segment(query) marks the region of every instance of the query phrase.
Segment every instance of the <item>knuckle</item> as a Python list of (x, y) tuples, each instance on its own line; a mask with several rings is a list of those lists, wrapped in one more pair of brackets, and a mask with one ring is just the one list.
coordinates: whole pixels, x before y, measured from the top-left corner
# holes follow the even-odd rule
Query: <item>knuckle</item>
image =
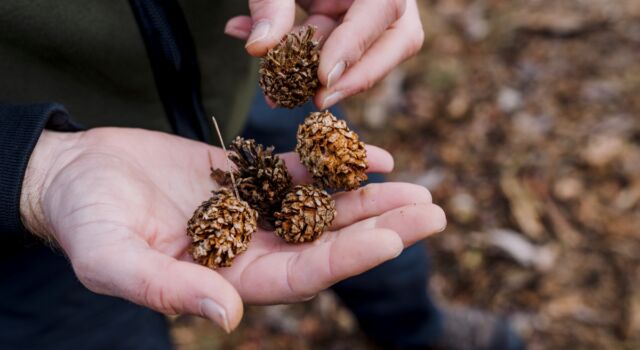
[(329, 254), (327, 258), (326, 272), (327, 276), (326, 277), (327, 282), (333, 281), (339, 276), (339, 271), (337, 271), (337, 264), (339, 264), (339, 258), (337, 251), (337, 245), (332, 245), (329, 250)]
[(386, 20), (392, 23), (402, 17), (406, 9), (406, 0), (384, 0), (380, 1), (380, 5)]
[(153, 282), (148, 278), (143, 278), (140, 283), (139, 289), (141, 292), (141, 297), (143, 304), (165, 314), (169, 315), (178, 313), (166, 290), (163, 286)]
[[(169, 315), (176, 314), (181, 310), (179, 309), (175, 294), (171, 292), (171, 288), (157, 275), (142, 272), (139, 273), (137, 278), (138, 282), (136, 290), (139, 291), (138, 297), (140, 298), (143, 304), (157, 311)], [(172, 265), (171, 260), (159, 268), (159, 271), (163, 271), (168, 274), (171, 274), (170, 270)]]
[(352, 34), (355, 39), (354, 44), (356, 50), (351, 58), (349, 63), (354, 63), (358, 61), (366, 51), (368, 47), (369, 43), (366, 36), (362, 33), (357, 33), (359, 32), (353, 29)]
[(358, 85), (349, 90), (348, 94), (346, 95), (351, 96), (356, 95), (368, 90), (372, 88), (375, 84), (368, 80), (363, 79), (361, 83)]
[(358, 200), (357, 211), (360, 213), (364, 212), (367, 208), (371, 189), (370, 190), (370, 185), (368, 185), (358, 190)]
[(284, 299), (295, 302), (309, 300), (317, 294), (319, 290), (313, 283), (302, 283), (298, 279), (299, 274), (296, 271), (296, 267), (299, 263), (299, 259), (300, 255), (293, 255), (287, 260), (286, 267), (286, 277), (287, 291), (288, 297)]
[(288, 293), (292, 296), (297, 296), (299, 293), (296, 288), (296, 284), (293, 280), (295, 272), (295, 265), (297, 257), (297, 256), (292, 255), (287, 261), (286, 266), (286, 283), (288, 291)]
[(140, 293), (141, 300), (144, 305), (154, 308), (158, 311), (163, 311), (158, 307), (156, 297), (155, 297), (151, 282), (149, 279), (143, 278), (140, 282), (138, 289)]
[(356, 78), (350, 83), (345, 83), (345, 87), (340, 89), (345, 93), (345, 96), (352, 96), (368, 90), (375, 86), (378, 80), (376, 77), (381, 73), (378, 71), (374, 72), (370, 72), (366, 72), (358, 73)]
[(345, 20), (342, 25), (332, 37), (350, 38), (348, 41), (338, 42), (337, 39), (333, 39), (329, 38), (325, 48), (329, 45), (329, 40), (333, 41), (330, 44), (332, 48), (336, 47), (336, 52), (346, 60), (348, 66), (350, 66), (357, 62), (367, 50), (370, 44), (368, 35), (360, 29), (360, 24), (356, 23), (353, 19)]
[(362, 212), (367, 211), (371, 205), (374, 199), (377, 198), (380, 192), (380, 184), (368, 184), (357, 191), (359, 192), (358, 199), (359, 210)]
[(392, 10), (395, 15), (395, 19), (399, 19), (403, 16), (406, 9), (406, 0), (392, 0), (388, 2), (391, 4), (389, 5), (393, 6)]
[(375, 86), (377, 82), (377, 80), (374, 76), (370, 75), (366, 75), (363, 80), (363, 82), (360, 88), (356, 93), (358, 93), (369, 90)]

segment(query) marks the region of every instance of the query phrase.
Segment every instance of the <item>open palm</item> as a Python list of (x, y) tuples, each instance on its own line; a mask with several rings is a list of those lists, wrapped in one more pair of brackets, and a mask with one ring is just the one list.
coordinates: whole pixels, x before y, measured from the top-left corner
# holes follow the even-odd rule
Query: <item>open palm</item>
[[(224, 151), (204, 144), (161, 133), (134, 129), (103, 128), (84, 132), (65, 153), (63, 164), (57, 164), (56, 171), (46, 177), (41, 202), (42, 212), (52, 236), (68, 256), (80, 281), (94, 292), (122, 297), (164, 313), (192, 313), (210, 318), (227, 330), (234, 328), (242, 317), (242, 302), (266, 304), (305, 300), (336, 282), (362, 272), (398, 255), (404, 247), (445, 227), (443, 210), (431, 203), (430, 194), (424, 188), (408, 184), (392, 183), (367, 186), (359, 190), (334, 195), (338, 213), (331, 232), (325, 233), (319, 241), (300, 245), (289, 245), (264, 229), (255, 233), (247, 251), (236, 259), (233, 266), (214, 271), (193, 263), (187, 251), (190, 241), (185, 232), (186, 223), (195, 209), (217, 186), (209, 177), (209, 156), (217, 168), (227, 169)], [(391, 157), (381, 149), (368, 147), (370, 170), (381, 172), (390, 171), (393, 165)], [(283, 154), (295, 182), (306, 182), (307, 175), (294, 154)]]

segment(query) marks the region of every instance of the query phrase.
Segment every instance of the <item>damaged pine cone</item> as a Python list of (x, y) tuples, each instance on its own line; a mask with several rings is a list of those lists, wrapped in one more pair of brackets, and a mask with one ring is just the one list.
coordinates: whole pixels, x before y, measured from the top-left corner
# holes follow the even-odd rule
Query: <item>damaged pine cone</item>
[(287, 108), (294, 108), (303, 104), (315, 94), (320, 84), (317, 75), (319, 63), (319, 55), (318, 42), (313, 40), (316, 29), (311, 26), (300, 28), (299, 32), (286, 35), (277, 46), (269, 50), (261, 62), (259, 83), (267, 96), (278, 105)]
[[(279, 156), (273, 153), (273, 147), (265, 148), (254, 140), (237, 137), (230, 146), (229, 158), (236, 166), (235, 175), (237, 182), (237, 187), (240, 198), (257, 210), (260, 216), (259, 225), (266, 229), (273, 229), (275, 220), (273, 213), (280, 209), (280, 205), (286, 193), (292, 186), (292, 181), (284, 162)], [(218, 169), (212, 170), (212, 177), (222, 186), (232, 187), (229, 174)]]
[(276, 228), (275, 233), (289, 243), (301, 243), (314, 241), (320, 237), (329, 227), (333, 221), (336, 215), (335, 202), (327, 192), (312, 185), (300, 185), (293, 188), (286, 196), (282, 204), (281, 210), (275, 213), (276, 220)]
[(298, 128), (296, 151), (299, 155), (302, 163), (312, 175), (317, 185), (334, 190), (353, 190), (359, 188), (362, 181), (367, 179), (366, 171), (368, 167), (366, 156), (366, 151), (364, 143), (360, 141), (357, 134), (348, 128), (344, 120), (339, 120), (328, 111), (311, 113)]
[(190, 253), (196, 262), (213, 269), (231, 266), (234, 258), (246, 250), (248, 244), (257, 228), (257, 221), (258, 213), (245, 202), (236, 198), (228, 188), (223, 188), (213, 192), (213, 196), (198, 207), (188, 223), (187, 233), (191, 238)]

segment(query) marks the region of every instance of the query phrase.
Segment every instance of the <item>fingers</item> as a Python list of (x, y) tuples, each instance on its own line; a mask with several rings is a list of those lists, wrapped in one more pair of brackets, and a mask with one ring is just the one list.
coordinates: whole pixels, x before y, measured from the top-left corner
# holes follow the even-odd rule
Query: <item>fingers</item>
[(338, 23), (334, 18), (321, 14), (312, 14), (305, 20), (304, 25), (314, 26), (317, 29), (314, 38), (319, 41), (321, 47), (333, 30), (337, 27)]
[(295, 17), (295, 0), (250, 0), (249, 5), (251, 14), (252, 26), (251, 34), (247, 40), (246, 48), (249, 53), (254, 56), (263, 56), (269, 48), (273, 47), (279, 42), (281, 38), (291, 30), (293, 26)]
[(341, 280), (361, 273), (399, 255), (403, 248), (402, 241), (395, 232), (383, 229), (357, 231), (347, 235), (337, 236), (335, 240), (307, 244), (307, 249), (302, 249), (298, 252), (283, 252), (275, 254), (267, 254), (256, 260), (246, 267), (236, 283), (245, 302), (259, 304), (294, 302), (309, 299), (322, 290)]
[[(238, 16), (230, 19), (226, 24), (224, 33), (234, 38), (241, 40), (247, 40), (251, 34), (252, 24), (251, 16)], [(328, 16), (320, 14), (315, 14), (310, 16), (305, 20), (304, 25), (310, 25), (317, 28), (314, 38), (322, 43), (338, 24), (336, 20)]]
[(311, 15), (316, 14), (320, 14), (336, 19), (340, 19), (351, 6), (354, 0), (324, 0), (320, 1), (314, 0), (297, 0), (297, 3)]
[(231, 18), (225, 25), (224, 33), (230, 36), (240, 40), (247, 40), (251, 33), (252, 26), (252, 22), (251, 17), (247, 16), (239, 16)]
[(408, 205), (388, 211), (381, 215), (369, 218), (349, 226), (345, 227), (336, 233), (338, 235), (348, 234), (352, 232), (375, 229), (388, 229), (397, 232), (406, 247), (411, 245), (418, 241), (423, 239), (432, 234), (443, 231), (446, 227), (446, 217), (444, 212), (439, 206), (429, 203), (422, 203)]
[(276, 108), (277, 106), (277, 104), (269, 97), (265, 95), (264, 94), (264, 98), (267, 105), (268, 106), (272, 109)]
[(228, 332), (235, 328), (241, 320), (243, 309), (242, 301), (233, 286), (217, 273), (202, 266), (187, 262), (179, 261), (149, 248), (141, 241), (130, 240), (117, 245), (109, 245), (93, 252), (87, 252), (71, 259), (76, 273), (85, 286), (94, 292), (121, 297), (165, 314), (188, 313), (208, 318)]
[(356, 0), (348, 10), (341, 24), (331, 33), (322, 50), (319, 69), (319, 78), (322, 84), (329, 87), (338, 80), (348, 66), (352, 65), (358, 61), (369, 47), (374, 43), (387, 28), (401, 17), (405, 9), (406, 0)]
[(370, 184), (355, 191), (346, 192), (340, 193), (334, 196), (336, 204), (336, 212), (338, 213), (332, 226), (332, 230), (336, 230), (364, 219), (381, 215), (391, 210), (411, 204), (429, 204), (432, 200), (430, 192), (422, 186), (405, 183), (384, 183), (382, 184)]
[[(366, 145), (368, 167), (367, 172), (387, 173), (393, 170), (394, 163), (393, 158), (386, 150), (372, 145)], [(300, 162), (299, 156), (294, 152), (289, 152), (278, 155), (285, 161), (288, 170), (293, 179), (294, 183), (307, 183), (311, 182), (311, 178), (308, 172)]]
[[(320, 75), (321, 80), (326, 79), (330, 86), (321, 88), (315, 96), (314, 101), (321, 109), (325, 109), (345, 98), (370, 88), (393, 68), (406, 59), (418, 52), (421, 47), (424, 38), (424, 34), (415, 2), (411, 0), (407, 2), (407, 8), (404, 15), (387, 30), (366, 52), (361, 59), (344, 71), (340, 78), (333, 77), (338, 75), (335, 70), (340, 71), (340, 67), (333, 66), (328, 60), (321, 56), (321, 61), (326, 65)], [(330, 37), (325, 44), (322, 55), (329, 55), (331, 50), (329, 42)], [(330, 74), (334, 75), (329, 79)]]
[[(350, 6), (353, 0), (327, 0), (316, 2), (298, 0), (297, 3), (308, 12), (309, 16), (305, 21), (304, 25), (311, 25), (317, 27), (316, 38), (322, 39), (326, 39), (331, 31), (338, 25), (337, 20), (341, 18)], [(225, 34), (241, 40), (247, 40), (251, 32), (253, 21), (250, 16), (237, 16), (229, 20), (225, 27)]]

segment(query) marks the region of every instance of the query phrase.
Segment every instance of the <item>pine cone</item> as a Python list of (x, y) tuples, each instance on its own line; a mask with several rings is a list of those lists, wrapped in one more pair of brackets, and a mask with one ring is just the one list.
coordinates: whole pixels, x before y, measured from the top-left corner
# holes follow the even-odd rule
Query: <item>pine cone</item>
[(328, 111), (311, 113), (298, 128), (296, 151), (299, 155), (303, 164), (312, 175), (317, 185), (335, 190), (353, 190), (359, 188), (361, 182), (367, 179), (366, 170), (368, 168), (364, 143), (360, 141), (357, 134), (349, 129), (344, 120), (339, 120)]
[(282, 203), (282, 207), (280, 211), (275, 213), (276, 221), (276, 228), (275, 233), (289, 243), (301, 243), (314, 241), (322, 235), (329, 227), (333, 221), (336, 214), (334, 201), (328, 193), (311, 185), (300, 185), (293, 188), (286, 196)]
[[(229, 187), (233, 185), (231, 179), (228, 172), (220, 169), (217, 169), (211, 168), (211, 173), (210, 175), (212, 179), (217, 182), (219, 186), (224, 187)], [(234, 172), (234, 175), (236, 175), (236, 172)]]
[(246, 250), (248, 244), (257, 228), (257, 219), (258, 213), (245, 202), (237, 199), (228, 188), (223, 188), (213, 192), (213, 196), (198, 207), (188, 223), (187, 233), (192, 239), (190, 251), (194, 260), (203, 265), (213, 269), (231, 266), (234, 258)]
[[(229, 155), (230, 160), (235, 164), (237, 168), (234, 174), (237, 181), (238, 191), (241, 199), (248, 202), (250, 206), (259, 212), (259, 223), (263, 228), (271, 230), (275, 221), (274, 212), (280, 209), (281, 202), (287, 192), (292, 186), (292, 181), (284, 162), (278, 155), (273, 154), (273, 147), (265, 148), (251, 139), (246, 140), (238, 136), (230, 146), (231, 151)], [(222, 186), (231, 186), (230, 175), (220, 170), (212, 170), (212, 177)]]
[(302, 27), (299, 32), (286, 35), (277, 46), (269, 50), (261, 62), (259, 83), (265, 94), (278, 105), (287, 108), (294, 108), (303, 104), (314, 95), (320, 84), (317, 75), (319, 60), (318, 42), (312, 40), (317, 28), (310, 26)]

